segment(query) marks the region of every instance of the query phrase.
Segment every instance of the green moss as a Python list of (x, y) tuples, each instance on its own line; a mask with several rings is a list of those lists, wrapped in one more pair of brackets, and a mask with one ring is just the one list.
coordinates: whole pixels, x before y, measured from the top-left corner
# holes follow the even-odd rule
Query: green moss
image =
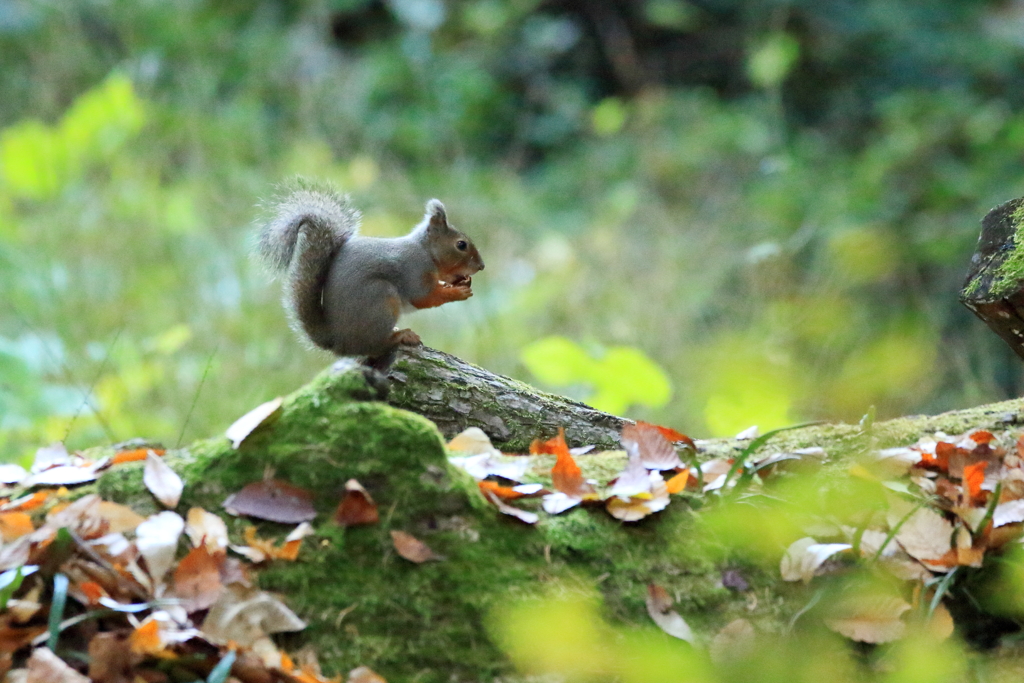
[[(343, 672), (365, 663), (391, 680), (441, 681), (482, 680), (513, 676), (510, 664), (488, 635), (486, 624), (501, 620), (503, 609), (522, 598), (600, 591), (607, 620), (622, 627), (650, 627), (644, 601), (647, 583), (658, 583), (677, 598), (678, 608), (705, 641), (730, 620), (744, 616), (766, 632), (777, 632), (808, 598), (803, 587), (777, 587), (777, 557), (766, 567), (708, 533), (694, 509), (703, 500), (678, 498), (666, 509), (633, 525), (620, 523), (598, 506), (580, 507), (557, 516), (544, 515), (534, 528), (499, 513), (483, 499), (474, 480), (448, 463), (441, 438), (434, 426), (422, 417), (373, 401), (359, 369), (333, 369), (285, 400), (277, 420), (258, 429), (235, 450), (225, 437), (210, 438), (164, 457), (187, 483), (179, 514), (195, 504), (219, 513), (224, 497), (272, 470), (276, 476), (314, 492), (316, 534), (305, 541), (298, 562), (275, 562), (257, 574), (262, 588), (279, 592), (310, 626), (280, 641), (289, 651), (311, 644), (328, 674)], [(776, 435), (763, 449), (763, 454), (822, 445), (831, 460), (821, 470), (822, 491), (842, 490), (850, 460), (868, 449), (909, 443), (923, 431), (959, 432), (973, 426), (992, 427), (1020, 413), (1020, 400), (936, 417), (905, 418), (876, 424), (868, 433), (854, 425), (813, 426)], [(356, 478), (370, 491), (381, 511), (380, 525), (343, 530), (331, 522), (331, 515), (349, 478)], [(105, 498), (130, 504), (143, 513), (157, 510), (143, 484), (141, 463), (111, 468), (95, 486)], [(445, 560), (416, 565), (396, 556), (389, 531), (404, 530), (427, 542)], [(605, 482), (621, 469), (625, 454), (611, 450), (578, 458), (585, 475)], [(738, 566), (752, 588), (744, 595), (721, 586), (721, 569)], [(709, 443), (704, 457), (735, 457), (744, 443), (726, 440)], [(547, 482), (554, 458), (542, 455), (532, 459), (532, 478)], [(280, 538), (291, 529), (288, 525), (257, 523), (260, 537)], [(235, 541), (249, 521), (228, 519)], [(537, 500), (521, 502), (522, 507), (539, 506)]]
[(1024, 279), (1024, 202), (1012, 214), (1011, 219), (1014, 227), (1013, 240), (1014, 247), (996, 271), (990, 290), (992, 295), (1001, 296), (1009, 291)]

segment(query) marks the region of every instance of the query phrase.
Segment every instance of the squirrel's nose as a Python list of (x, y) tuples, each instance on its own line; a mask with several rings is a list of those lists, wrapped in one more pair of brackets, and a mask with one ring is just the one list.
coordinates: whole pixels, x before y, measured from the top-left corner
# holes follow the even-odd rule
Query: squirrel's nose
[(479, 269), (480, 271), (484, 270), (485, 266), (484, 262), (481, 259), (479, 262)]

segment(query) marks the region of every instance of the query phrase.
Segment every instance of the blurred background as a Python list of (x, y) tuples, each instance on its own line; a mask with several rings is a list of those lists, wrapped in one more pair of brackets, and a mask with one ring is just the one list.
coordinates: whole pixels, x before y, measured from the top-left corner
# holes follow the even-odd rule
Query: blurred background
[(75, 1), (0, 0), (0, 455), (19, 460), (53, 439), (78, 447), (145, 436), (172, 446), (217, 433), (252, 406), (298, 387), (331, 360), (294, 339), (279, 304), (280, 288), (248, 258), (259, 201), (296, 173), (334, 181), (364, 211), (367, 235), (403, 235), (421, 216), (425, 199), (442, 198), (453, 221), (475, 240), (487, 262), (471, 300), (408, 317), (427, 343), (499, 372), (701, 437), (817, 419), (857, 420), (874, 405), (879, 417), (952, 409), (1020, 394), (1020, 362), (955, 300), (986, 211), (1024, 192), (1024, 2), (1009, 0), (586, 0)]

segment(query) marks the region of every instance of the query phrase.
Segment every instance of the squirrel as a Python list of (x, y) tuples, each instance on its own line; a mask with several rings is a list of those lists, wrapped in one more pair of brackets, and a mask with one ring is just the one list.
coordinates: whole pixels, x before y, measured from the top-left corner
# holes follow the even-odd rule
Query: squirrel
[(420, 345), (420, 337), (410, 329), (395, 328), (402, 310), (430, 308), (472, 297), (472, 275), (484, 269), (484, 262), (472, 241), (449, 223), (444, 205), (435, 198), (427, 202), (425, 217), (404, 237), (382, 238), (359, 235), (360, 213), (345, 198), (332, 189), (299, 180), (295, 189), (271, 205), (270, 218), (258, 235), (257, 256), (273, 271), (284, 275), (284, 305), (294, 330), (319, 347), (339, 355), (364, 356), (368, 366), (385, 371), (395, 359), (399, 345)]

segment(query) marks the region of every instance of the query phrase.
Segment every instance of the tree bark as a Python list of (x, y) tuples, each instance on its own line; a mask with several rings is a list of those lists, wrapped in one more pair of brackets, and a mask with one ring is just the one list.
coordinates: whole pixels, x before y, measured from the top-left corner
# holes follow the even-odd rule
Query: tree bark
[(1024, 242), (1018, 239), (1018, 232), (1024, 223), (1024, 197), (1005, 203), (991, 210), (982, 221), (982, 230), (976, 251), (972, 258), (970, 270), (960, 294), (960, 300), (1010, 346), (1017, 355), (1024, 360)]
[(593, 409), (584, 403), (540, 391), (514, 379), (495, 374), (448, 354), (423, 346), (403, 348), (389, 375), (391, 384), (388, 401), (391, 405), (420, 414), (434, 422), (448, 439), (469, 427), (478, 427), (488, 434), (494, 444), (503, 450), (526, 452), (532, 439), (552, 437), (563, 426), (570, 442), (617, 448), (622, 426), (632, 421)]

